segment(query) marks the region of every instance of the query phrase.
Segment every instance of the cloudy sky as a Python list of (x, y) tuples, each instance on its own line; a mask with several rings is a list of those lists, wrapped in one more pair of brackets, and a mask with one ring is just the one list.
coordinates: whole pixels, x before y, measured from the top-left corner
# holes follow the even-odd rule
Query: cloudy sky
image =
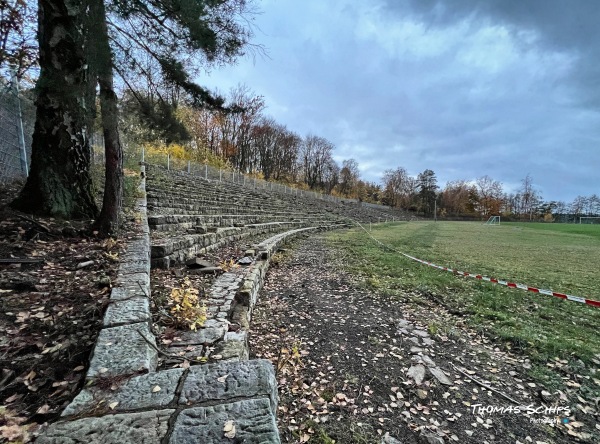
[(246, 57), (234, 66), (214, 70), (198, 82), (225, 92), (242, 82), (267, 100), (267, 113), (302, 136), (313, 134), (325, 137), (336, 145), (335, 160), (357, 159), (363, 179), (379, 183), (384, 170), (402, 165), (413, 176), (426, 169), (434, 170), (442, 187), (450, 180), (470, 180), (486, 175), (502, 182), (506, 191), (515, 191), (528, 172), (544, 199), (570, 201), (578, 195), (600, 194), (600, 4), (595, 0), (568, 2), (561, 0), (368, 0), (256, 0), (263, 13), (256, 17), (257, 30), (254, 42), (264, 46), (269, 56)]

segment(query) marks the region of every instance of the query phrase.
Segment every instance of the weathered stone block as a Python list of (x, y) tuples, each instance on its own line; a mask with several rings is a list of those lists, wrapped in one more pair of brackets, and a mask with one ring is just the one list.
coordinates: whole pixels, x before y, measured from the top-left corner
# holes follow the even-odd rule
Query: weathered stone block
[(186, 261), (184, 264), (190, 268), (200, 268), (215, 267), (215, 264), (199, 258), (195, 257)]
[(157, 352), (148, 342), (155, 344), (155, 338), (146, 322), (115, 327), (105, 328), (100, 331), (87, 376), (89, 378), (124, 375), (140, 372), (152, 372), (156, 369), (157, 361)]
[(129, 241), (127, 248), (127, 253), (132, 252), (136, 253), (141, 252), (148, 252), (150, 249), (150, 240), (149, 235), (145, 234), (137, 238)]
[(118, 286), (112, 288), (110, 297), (111, 301), (115, 301), (127, 299), (135, 297), (140, 297), (144, 296), (142, 289), (138, 286), (128, 285), (130, 286)]
[[(129, 286), (136, 285), (141, 288), (148, 289), (150, 288), (150, 277), (148, 273), (142, 273), (136, 273), (132, 274), (124, 275), (123, 276), (119, 275), (118, 280), (118, 286)], [(148, 291), (145, 292), (148, 294)]]
[(108, 307), (104, 317), (103, 326), (108, 327), (119, 325), (146, 322), (151, 320), (151, 316), (148, 297), (134, 297), (133, 298), (121, 301), (112, 302)]
[[(226, 361), (217, 363), (191, 367), (188, 375), (184, 383), (179, 404), (191, 404), (208, 401), (225, 402), (233, 398), (247, 397), (245, 398), (264, 396), (268, 398), (274, 413), (276, 411), (277, 401), (277, 389), (274, 371), (271, 362), (267, 360), (249, 360), (251, 361), (238, 362)], [(220, 382), (219, 378), (224, 381)]]
[[(175, 345), (168, 348), (168, 353), (177, 357), (186, 359), (192, 363), (196, 363), (202, 361), (204, 354), (204, 346), (200, 345), (189, 346), (179, 346)], [(172, 360), (168, 357), (166, 362), (170, 362)], [(172, 361), (175, 362), (175, 358)]]
[(168, 429), (168, 420), (175, 410), (162, 410), (127, 414), (111, 415), (94, 418), (86, 418), (73, 421), (54, 423), (35, 441), (40, 444), (76, 444), (80, 443), (97, 444), (110, 444), (114, 443), (125, 444), (160, 444)]
[(221, 355), (223, 360), (236, 361), (247, 361), (249, 358), (249, 349), (247, 335), (246, 331), (242, 331), (238, 332), (230, 332), (226, 333), (222, 342), (218, 343), (213, 354)]
[(173, 345), (192, 345), (211, 344), (221, 339), (228, 330), (227, 324), (223, 322), (220, 322), (213, 325), (207, 324), (204, 327), (200, 328), (196, 331), (186, 331), (179, 335), (180, 341), (173, 342)]
[(223, 429), (226, 422), (232, 420), (235, 427), (235, 441), (247, 444), (279, 444), (280, 440), (275, 419), (268, 400), (260, 399), (246, 400), (229, 404), (206, 407), (200, 407), (183, 410), (177, 418), (170, 441), (171, 444), (224, 443), (230, 444), (233, 440), (225, 437)]
[(114, 407), (115, 412), (130, 410), (155, 409), (164, 408), (175, 399), (175, 392), (179, 381), (183, 373), (183, 369), (172, 369), (133, 377), (122, 384), (115, 390), (101, 390), (93, 386), (80, 392), (63, 412), (61, 416), (69, 416), (91, 411), (97, 408), (104, 408), (108, 409), (110, 404), (117, 403)]
[(137, 274), (141, 273), (148, 274), (150, 273), (150, 262), (148, 258), (136, 260), (122, 260), (119, 266), (118, 272), (119, 276)]
[(133, 249), (128, 248), (128, 251), (119, 256), (120, 262), (138, 261), (140, 260), (149, 261), (150, 257), (150, 253), (149, 248), (144, 250), (144, 249)]

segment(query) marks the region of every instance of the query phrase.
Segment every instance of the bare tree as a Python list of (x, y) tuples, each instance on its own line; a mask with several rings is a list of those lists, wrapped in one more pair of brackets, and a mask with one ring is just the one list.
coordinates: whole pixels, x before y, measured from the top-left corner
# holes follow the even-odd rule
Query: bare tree
[(528, 216), (529, 220), (532, 221), (534, 212), (541, 202), (541, 197), (538, 192), (533, 186), (533, 180), (529, 173), (525, 178), (521, 180), (522, 185), (518, 193), (520, 199), (520, 203), (518, 211), (520, 216)]
[(472, 206), (470, 204), (470, 197), (473, 191), (473, 185), (465, 180), (449, 181), (442, 192), (442, 198), (441, 198), (443, 207), (448, 214), (456, 215), (467, 214), (472, 210)]
[(416, 182), (414, 178), (410, 177), (405, 169), (401, 167), (399, 167), (394, 170), (385, 170), (383, 180), (384, 194), (387, 204), (393, 207), (397, 207), (408, 208), (415, 196), (416, 190)]
[(230, 107), (237, 111), (233, 112), (229, 110), (221, 110), (217, 112), (221, 130), (221, 143), (228, 159), (235, 168), (246, 173), (254, 172), (257, 168), (257, 153), (253, 150), (254, 146), (253, 139), (254, 135), (253, 128), (259, 124), (265, 105), (264, 98), (255, 94), (245, 85), (239, 85), (231, 90), (229, 99)]
[(321, 137), (312, 135), (308, 135), (304, 140), (301, 146), (300, 160), (304, 176), (305, 183), (312, 189), (319, 188), (323, 188), (325, 184), (325, 168), (331, 165), (332, 160), (333, 144), (327, 140)]
[(354, 159), (343, 160), (341, 171), (340, 169), (340, 191), (343, 195), (350, 196), (354, 192), (360, 177), (360, 174), (358, 162)]
[(476, 208), (481, 216), (495, 215), (499, 214), (502, 206), (502, 200), (503, 192), (502, 185), (500, 182), (493, 179), (490, 176), (486, 175), (476, 179)]

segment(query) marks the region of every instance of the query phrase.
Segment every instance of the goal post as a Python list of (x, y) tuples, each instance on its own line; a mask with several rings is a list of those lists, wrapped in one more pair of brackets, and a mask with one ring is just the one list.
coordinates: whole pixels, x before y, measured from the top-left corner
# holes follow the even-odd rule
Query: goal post
[(580, 217), (579, 219), (579, 223), (582, 224), (600, 224), (600, 216), (588, 216), (586, 217)]
[(500, 216), (491, 216), (485, 223), (485, 225), (500, 225)]

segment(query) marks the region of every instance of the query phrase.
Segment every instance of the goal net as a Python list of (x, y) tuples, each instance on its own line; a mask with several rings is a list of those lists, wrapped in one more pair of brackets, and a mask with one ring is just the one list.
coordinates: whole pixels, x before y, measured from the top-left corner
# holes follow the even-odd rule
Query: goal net
[(582, 224), (600, 224), (600, 217), (593, 217), (590, 216), (586, 217), (580, 217), (579, 219), (579, 223)]
[(485, 223), (485, 225), (500, 225), (500, 216), (491, 216)]

